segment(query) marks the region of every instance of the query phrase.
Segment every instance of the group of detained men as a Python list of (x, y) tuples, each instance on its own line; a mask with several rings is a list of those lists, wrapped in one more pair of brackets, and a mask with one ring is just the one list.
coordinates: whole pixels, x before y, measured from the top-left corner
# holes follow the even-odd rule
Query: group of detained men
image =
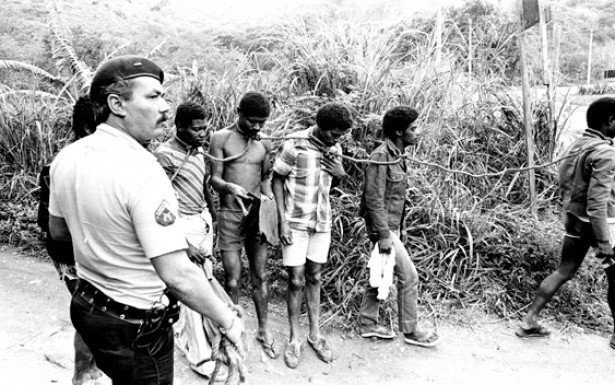
[[(90, 90), (97, 126), (95, 133), (64, 148), (52, 163), (50, 175), (49, 232), (52, 240), (72, 241), (78, 279), (71, 303), (71, 320), (92, 355), (92, 362), (117, 384), (173, 383), (173, 324), (177, 319), (177, 302), (210, 319), (239, 351), (243, 351), (243, 321), (214, 293), (200, 266), (212, 255), (211, 243), (217, 226), (217, 245), (225, 272), (224, 287), (234, 303), (238, 302), (242, 249), (247, 257), (258, 326), (255, 337), (265, 354), (274, 360), (282, 351), (287, 367), (296, 368), (300, 362), (303, 343), (299, 326), (300, 307), (305, 292), (309, 324), (306, 342), (323, 362), (333, 361), (332, 346), (319, 329), (320, 277), (327, 260), (331, 238), (330, 188), (345, 176), (340, 140), (353, 126), (352, 110), (343, 104), (332, 102), (317, 109), (315, 126), (292, 134), (282, 142), (272, 160), (272, 142), (258, 135), (271, 113), (271, 103), (263, 93), (247, 92), (239, 101), (235, 123), (212, 133), (207, 154), (204, 146), (208, 138), (208, 113), (203, 106), (190, 102), (179, 105), (175, 114), (176, 135), (155, 150), (155, 157), (143, 147), (163, 134), (170, 107), (164, 99), (164, 72), (152, 60), (131, 55), (108, 60), (95, 73)], [(418, 111), (405, 105), (386, 110), (382, 122), (383, 141), (371, 154), (366, 168), (360, 212), (369, 238), (382, 254), (394, 253), (398, 289), (399, 329), (406, 344), (434, 348), (441, 340), (436, 332), (417, 325), (418, 274), (402, 239), (401, 232), (408, 182), (404, 148), (418, 144)], [(280, 239), (283, 263), (288, 273), (287, 304), (290, 335), (283, 349), (278, 345), (268, 323), (267, 258), (272, 233)], [(603, 256), (610, 255), (595, 232), (594, 215), (575, 221), (574, 232), (567, 224), (562, 263), (555, 273), (559, 278), (570, 262), (564, 256), (573, 253), (576, 268), (590, 246), (598, 246)], [(393, 339), (394, 331), (378, 322), (379, 304), (377, 288), (366, 287), (358, 320), (361, 337)], [(535, 319), (557, 288), (573, 275), (573, 271), (555, 284), (542, 285), (531, 308), (516, 333), (521, 337), (543, 337), (549, 334)], [(605, 143), (615, 136), (615, 104), (600, 107), (614, 114), (608, 119), (594, 118), (585, 134)], [(278, 225), (275, 229), (265, 229), (264, 215)], [(209, 186), (220, 196), (215, 210)], [(615, 207), (611, 194), (604, 201)], [(614, 273), (607, 269), (610, 281)]]

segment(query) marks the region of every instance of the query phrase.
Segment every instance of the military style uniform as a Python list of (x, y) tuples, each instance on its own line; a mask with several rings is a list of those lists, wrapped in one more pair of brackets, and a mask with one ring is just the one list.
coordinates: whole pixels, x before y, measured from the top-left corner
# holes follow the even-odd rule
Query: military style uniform
[[(173, 343), (172, 326), (175, 302), (165, 294), (165, 284), (159, 277), (149, 259), (187, 248), (184, 234), (177, 222), (178, 202), (167, 177), (153, 156), (128, 134), (102, 123), (95, 133), (68, 146), (58, 154), (51, 167), (51, 191), (49, 211), (51, 215), (64, 219), (71, 231), (76, 265), (80, 281), (71, 304), (71, 320), (90, 348), (100, 368), (112, 378), (114, 372), (130, 378), (130, 373), (148, 378), (146, 362), (159, 359), (158, 365), (172, 365)], [(135, 350), (126, 350), (122, 346), (133, 346)]]

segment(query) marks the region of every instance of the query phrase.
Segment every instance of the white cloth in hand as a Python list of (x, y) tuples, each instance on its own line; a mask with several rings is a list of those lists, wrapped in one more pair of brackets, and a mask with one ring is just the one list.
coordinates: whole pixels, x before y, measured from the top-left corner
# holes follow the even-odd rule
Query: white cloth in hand
[(368, 264), (370, 274), (369, 281), (370, 286), (378, 289), (378, 299), (383, 300), (387, 298), (391, 287), (393, 283), (393, 274), (395, 263), (395, 249), (392, 247), (390, 253), (386, 254), (381, 254), (377, 243), (375, 243)]

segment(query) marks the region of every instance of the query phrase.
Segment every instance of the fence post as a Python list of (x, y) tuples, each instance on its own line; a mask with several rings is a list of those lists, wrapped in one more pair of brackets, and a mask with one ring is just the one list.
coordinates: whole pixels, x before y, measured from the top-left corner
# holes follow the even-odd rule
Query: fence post
[[(529, 168), (534, 166), (534, 141), (532, 117), (531, 100), (530, 90), (525, 48), (525, 24), (523, 19), (522, 6), (520, 6), (520, 23), (519, 42), (520, 60), (522, 80), (522, 94), (525, 132), (527, 156), (527, 164)], [(535, 213), (536, 188), (535, 177), (535, 170), (532, 168), (528, 170), (530, 205), (532, 213)]]

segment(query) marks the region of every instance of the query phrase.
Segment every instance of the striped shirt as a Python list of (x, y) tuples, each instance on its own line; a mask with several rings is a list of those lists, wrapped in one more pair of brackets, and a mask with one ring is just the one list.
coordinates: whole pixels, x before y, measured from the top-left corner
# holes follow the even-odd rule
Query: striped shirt
[(180, 215), (187, 216), (200, 214), (207, 206), (204, 194), (204, 182), (207, 175), (203, 151), (202, 147), (194, 148), (189, 150), (187, 144), (175, 137), (160, 145), (155, 151), (155, 155), (168, 177), (173, 178), (172, 185), (177, 194)]
[[(273, 171), (286, 177), (284, 182), (285, 217), (291, 228), (299, 230), (311, 230), (317, 232), (331, 232), (331, 211), (329, 193), (331, 188), (332, 176), (321, 169), (321, 161), (322, 153), (320, 149), (327, 147), (313, 136), (314, 127), (294, 134), (294, 136), (306, 139), (289, 139), (283, 143), (274, 162)], [(341, 147), (337, 144), (327, 150), (341, 154)]]

